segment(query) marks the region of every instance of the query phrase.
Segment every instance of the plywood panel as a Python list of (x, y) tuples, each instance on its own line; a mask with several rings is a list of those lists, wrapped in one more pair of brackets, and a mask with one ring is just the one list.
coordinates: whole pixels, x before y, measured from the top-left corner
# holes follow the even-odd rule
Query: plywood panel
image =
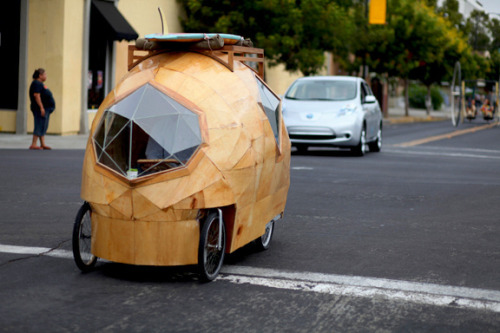
[(190, 221), (184, 221), (169, 223), (161, 223), (160, 227), (159, 236), (162, 241), (160, 242), (158, 252), (159, 250), (158, 265), (185, 265), (196, 264), (198, 260), (197, 257), (198, 252), (199, 236), (200, 231), (198, 222), (194, 220)]

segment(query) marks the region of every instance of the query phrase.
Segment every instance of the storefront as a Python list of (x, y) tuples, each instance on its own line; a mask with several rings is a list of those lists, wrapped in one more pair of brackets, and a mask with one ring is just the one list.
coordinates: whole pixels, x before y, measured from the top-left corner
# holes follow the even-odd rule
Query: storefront
[[(23, 134), (31, 133), (33, 129), (33, 117), (30, 110), (28, 90), (32, 80), (32, 73), (37, 68), (43, 68), (47, 71), (48, 77), (46, 84), (53, 94), (56, 102), (56, 110), (51, 116), (48, 134), (67, 135), (87, 132), (96, 109), (107, 94), (123, 76), (127, 71), (127, 46), (140, 36), (161, 31), (161, 21), (157, 10), (160, 6), (166, 15), (169, 32), (183, 32), (179, 20), (181, 15), (180, 5), (174, 0), (11, 0), (0, 2), (0, 59), (3, 66), (2, 71), (0, 109), (0, 132)], [(277, 93), (283, 93), (286, 88), (297, 76), (285, 73), (282, 66), (266, 69), (267, 82)]]

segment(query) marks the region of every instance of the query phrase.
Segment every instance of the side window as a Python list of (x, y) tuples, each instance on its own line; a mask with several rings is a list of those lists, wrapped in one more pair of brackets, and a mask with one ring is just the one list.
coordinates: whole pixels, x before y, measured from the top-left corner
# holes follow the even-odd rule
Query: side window
[(367, 95), (366, 88), (363, 83), (360, 83), (360, 93), (361, 103), (364, 103), (366, 95)]
[(373, 95), (373, 93), (370, 87), (367, 83), (365, 83), (363, 84), (366, 90), (368, 96), (369, 95)]
[(279, 128), (281, 123), (281, 102), (279, 98), (256, 76), (256, 79), (259, 90), (260, 98), (259, 104), (262, 108), (266, 115), (270, 124), (278, 147), (280, 146)]

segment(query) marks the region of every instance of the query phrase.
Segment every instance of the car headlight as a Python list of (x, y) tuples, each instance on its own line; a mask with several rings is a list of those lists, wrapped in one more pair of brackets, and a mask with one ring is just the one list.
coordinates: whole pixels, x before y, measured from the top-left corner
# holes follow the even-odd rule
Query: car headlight
[(352, 114), (356, 111), (356, 106), (357, 105), (347, 104), (339, 110), (338, 115), (339, 116), (351, 115)]

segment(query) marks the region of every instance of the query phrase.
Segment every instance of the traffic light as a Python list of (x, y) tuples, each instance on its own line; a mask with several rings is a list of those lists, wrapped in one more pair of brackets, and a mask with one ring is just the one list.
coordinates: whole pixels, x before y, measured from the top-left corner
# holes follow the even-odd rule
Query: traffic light
[(388, 0), (370, 0), (369, 9), (369, 24), (386, 24), (386, 5), (387, 7), (386, 1)]

